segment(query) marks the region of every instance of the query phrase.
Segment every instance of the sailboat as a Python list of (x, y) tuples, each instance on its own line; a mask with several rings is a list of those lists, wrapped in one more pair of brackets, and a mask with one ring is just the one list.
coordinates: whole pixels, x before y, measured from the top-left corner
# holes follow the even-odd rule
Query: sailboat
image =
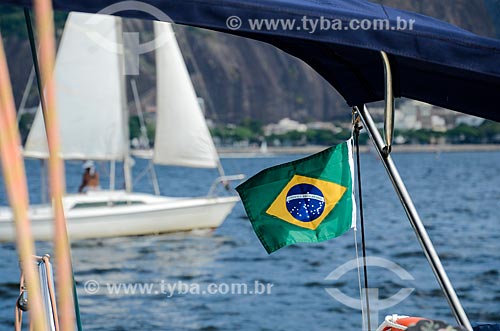
[[(121, 19), (113, 16), (78, 13), (73, 12), (69, 15), (62, 38), (57, 58), (55, 71), (58, 97), (59, 120), (61, 129), (61, 157), (66, 160), (94, 160), (111, 162), (110, 190), (91, 190), (81, 194), (67, 194), (63, 200), (70, 238), (77, 239), (151, 234), (198, 229), (211, 229), (219, 227), (239, 199), (235, 196), (214, 196), (214, 187), (216, 183), (240, 178), (240, 176), (224, 176), (221, 164), (201, 110), (183, 58), (170, 23), (155, 22), (157, 73), (157, 126), (152, 163), (159, 165), (171, 165), (202, 168), (219, 168), (221, 174), (206, 197), (173, 197), (133, 192), (132, 187), (130, 151), (122, 57), (119, 53), (121, 31)], [(49, 157), (42, 111), (40, 106), (23, 150), (25, 157), (44, 159)], [(33, 222), (33, 232), (36, 240), (50, 240), (53, 235), (52, 209), (50, 205), (31, 206), (30, 215)], [(11, 210), (3, 207), (0, 211), (0, 241), (11, 241), (15, 238)], [(124, 163), (125, 190), (115, 190), (115, 164), (118, 160)]]

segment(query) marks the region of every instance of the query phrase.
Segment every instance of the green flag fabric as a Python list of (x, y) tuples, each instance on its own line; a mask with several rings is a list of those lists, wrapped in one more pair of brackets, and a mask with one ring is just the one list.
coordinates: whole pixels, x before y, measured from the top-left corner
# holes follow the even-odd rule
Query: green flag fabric
[(308, 157), (279, 165), (263, 170), (240, 185), (236, 189), (240, 196), (252, 225), (256, 234), (269, 254), (285, 246), (296, 243), (309, 242), (321, 242), (341, 235), (355, 225), (356, 213), (353, 184), (352, 138), (345, 142)]

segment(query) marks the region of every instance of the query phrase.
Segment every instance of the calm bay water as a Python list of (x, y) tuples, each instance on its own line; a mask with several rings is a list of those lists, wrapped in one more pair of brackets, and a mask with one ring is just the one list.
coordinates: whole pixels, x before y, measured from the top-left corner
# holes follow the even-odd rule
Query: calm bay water
[[(84, 330), (304, 330), (344, 330), (361, 328), (360, 312), (334, 300), (324, 289), (334, 287), (352, 297), (359, 296), (356, 271), (352, 270), (336, 281), (325, 280), (330, 272), (355, 257), (352, 231), (339, 238), (319, 244), (287, 247), (269, 256), (259, 243), (239, 202), (224, 224), (212, 234), (196, 233), (77, 241), (73, 243), (72, 253)], [(474, 321), (500, 321), (499, 253), (500, 249), (500, 152), (485, 153), (398, 154), (394, 156), (403, 177), (447, 271), (470, 318)], [(389, 270), (375, 267), (369, 269), (370, 287), (379, 289), (380, 298), (390, 297), (403, 288), (415, 288), (410, 297), (395, 306), (382, 310), (380, 317), (392, 313), (431, 317), (453, 322), (452, 316), (381, 164), (373, 155), (363, 154), (362, 168), (368, 255), (385, 258), (400, 265), (412, 275), (415, 280), (403, 280)], [(126, 295), (106, 294), (105, 283), (127, 283), (184, 284), (204, 288), (212, 283), (247, 283), (251, 289), (255, 281), (274, 284), (269, 295), (217, 294), (213, 295), (179, 294)], [(11, 330), (14, 304), (17, 296), (19, 276), (15, 246), (3, 243), (0, 249), (0, 330)], [(177, 196), (205, 194), (215, 174), (207, 170), (190, 170), (166, 167), (157, 169), (163, 193)], [(278, 156), (268, 158), (246, 159), (223, 159), (227, 174), (243, 173), (249, 176), (266, 167), (291, 160), (298, 156)], [(38, 161), (28, 161), (31, 201), (40, 202)], [(68, 190), (76, 191), (80, 180), (80, 163), (67, 163)], [(101, 284), (101, 291), (93, 295), (84, 291), (84, 284), (92, 279)], [(52, 253), (51, 243), (37, 243), (37, 254)], [(138, 190), (151, 191), (150, 183), (142, 182), (135, 185)], [(0, 195), (2, 204), (7, 204), (2, 185)], [(106, 186), (105, 169), (101, 169), (102, 185)], [(144, 164), (139, 160), (135, 170), (139, 173)]]

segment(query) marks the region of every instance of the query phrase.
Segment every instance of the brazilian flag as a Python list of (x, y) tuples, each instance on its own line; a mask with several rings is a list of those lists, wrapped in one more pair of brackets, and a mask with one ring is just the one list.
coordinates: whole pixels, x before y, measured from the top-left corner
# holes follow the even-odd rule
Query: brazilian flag
[(240, 196), (255, 232), (269, 254), (287, 245), (304, 242), (321, 242), (341, 235), (350, 229), (355, 223), (355, 202), (353, 194), (353, 177), (352, 138), (347, 141), (305, 158), (279, 165), (263, 170), (240, 185), (236, 189)]

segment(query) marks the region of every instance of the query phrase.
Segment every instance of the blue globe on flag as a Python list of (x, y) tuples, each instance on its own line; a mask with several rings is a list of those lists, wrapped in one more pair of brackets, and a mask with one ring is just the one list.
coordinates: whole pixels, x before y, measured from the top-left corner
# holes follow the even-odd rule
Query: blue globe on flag
[(316, 186), (309, 184), (297, 184), (288, 191), (286, 198), (286, 206), (289, 213), (297, 220), (303, 222), (311, 222), (320, 217), (324, 210), (325, 204), (324, 194)]

